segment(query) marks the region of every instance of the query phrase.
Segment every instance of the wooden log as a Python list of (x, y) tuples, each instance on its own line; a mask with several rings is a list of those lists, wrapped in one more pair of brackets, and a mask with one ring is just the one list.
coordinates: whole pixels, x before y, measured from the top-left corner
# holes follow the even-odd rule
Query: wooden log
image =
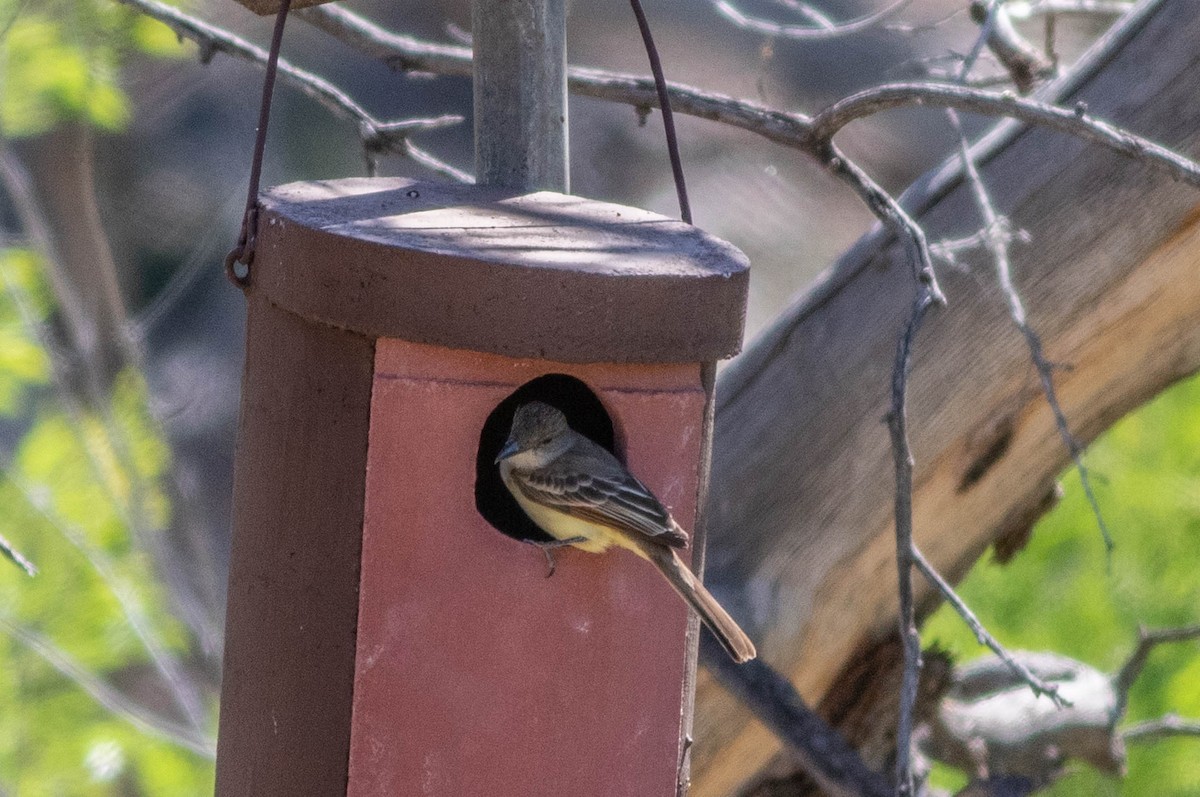
[[(708, 583), (739, 618), (748, 623), (766, 661), (787, 674), (814, 705), (830, 690), (853, 656), (896, 630), (896, 580), (892, 524), (893, 476), (885, 416), (893, 352), (913, 294), (909, 264), (891, 236), (877, 229), (856, 246), (720, 376), (709, 509)], [(999, 210), (1031, 238), (1013, 249), (1013, 275), (1050, 360), (1070, 367), (1055, 373), (1061, 403), (1076, 437), (1085, 442), (1176, 380), (1200, 369), (1200, 195), (1135, 161), (1058, 134), (1004, 123), (978, 147), (980, 168)], [(940, 267), (949, 306), (932, 314), (918, 338), (911, 382), (910, 427), (916, 463), (914, 523), (918, 545), (943, 573), (957, 581), (995, 540), (1029, 527), (1069, 458), (986, 256), (965, 257), (966, 271)], [(1200, 21), (1188, 2), (1148, 2), (1105, 38), (1077, 70), (1041, 96), (1086, 105), (1086, 111), (1197, 158), (1200, 153), (1200, 60), (1194, 55)], [(697, 797), (732, 794), (779, 751), (778, 742), (709, 677), (701, 676), (693, 768)], [(933, 240), (969, 235), (981, 226), (975, 203), (952, 161), (911, 190), (905, 201)], [(1145, 529), (1116, 528), (1118, 551), (1123, 537)]]

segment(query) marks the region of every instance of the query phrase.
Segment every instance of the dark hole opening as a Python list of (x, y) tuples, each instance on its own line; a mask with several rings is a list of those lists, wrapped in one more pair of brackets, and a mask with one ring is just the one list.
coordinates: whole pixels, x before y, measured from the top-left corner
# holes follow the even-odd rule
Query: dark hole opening
[(582, 380), (562, 374), (549, 374), (535, 379), (523, 385), (501, 402), (490, 414), (481, 431), (476, 466), (475, 501), (478, 512), (500, 532), (522, 541), (551, 541), (551, 537), (536, 526), (521, 509), (504, 485), (494, 460), (508, 436), (516, 409), (527, 402), (541, 401), (551, 405), (563, 412), (572, 428), (622, 458), (614, 446), (615, 438), (613, 423), (599, 398)]

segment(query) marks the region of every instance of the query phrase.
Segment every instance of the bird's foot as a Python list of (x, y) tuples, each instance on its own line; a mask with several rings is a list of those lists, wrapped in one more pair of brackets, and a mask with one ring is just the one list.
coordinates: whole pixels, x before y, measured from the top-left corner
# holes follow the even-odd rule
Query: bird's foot
[(537, 547), (541, 548), (546, 558), (548, 569), (546, 578), (553, 576), (556, 570), (556, 563), (553, 554), (555, 549), (580, 543), (585, 542), (587, 538), (582, 536), (577, 536), (571, 538), (549, 541), (539, 541), (529, 540), (528, 543)]

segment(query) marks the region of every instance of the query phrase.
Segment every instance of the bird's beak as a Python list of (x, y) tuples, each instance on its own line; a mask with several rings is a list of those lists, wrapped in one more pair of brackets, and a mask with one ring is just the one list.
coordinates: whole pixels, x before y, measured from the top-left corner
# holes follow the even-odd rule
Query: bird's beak
[(505, 444), (496, 457), (494, 462), (497, 464), (503, 460), (519, 452), (519, 447), (516, 441), (509, 439)]

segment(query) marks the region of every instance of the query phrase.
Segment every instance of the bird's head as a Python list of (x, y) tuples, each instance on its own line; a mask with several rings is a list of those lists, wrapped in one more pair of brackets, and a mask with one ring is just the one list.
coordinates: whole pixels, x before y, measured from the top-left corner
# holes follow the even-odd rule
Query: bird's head
[(510, 434), (497, 456), (495, 463), (510, 460), (517, 467), (540, 467), (557, 457), (570, 443), (570, 429), (565, 416), (561, 411), (543, 402), (535, 401), (521, 405), (515, 412)]

